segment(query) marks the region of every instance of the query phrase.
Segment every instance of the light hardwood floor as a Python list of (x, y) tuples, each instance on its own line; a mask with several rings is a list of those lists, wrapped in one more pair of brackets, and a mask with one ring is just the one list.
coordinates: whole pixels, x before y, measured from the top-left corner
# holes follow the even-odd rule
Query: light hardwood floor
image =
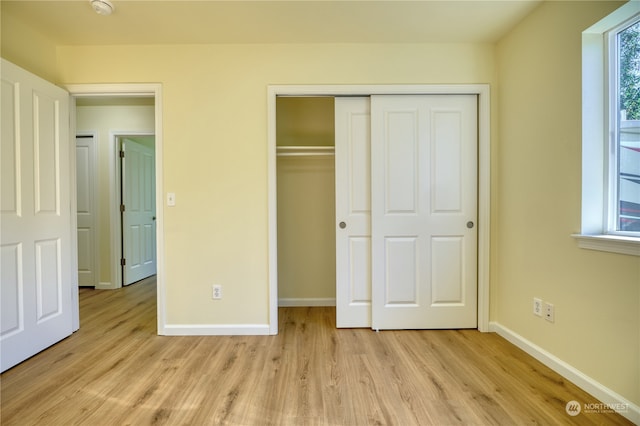
[(470, 330), (447, 331), (386, 331), (378, 333), (365, 329), (336, 329), (334, 308), (281, 308), (278, 336), (188, 337), (156, 336), (155, 282), (152, 278), (117, 291), (80, 290), (81, 329), (68, 338), (1, 375), (1, 425), (139, 425), (156, 424), (179, 425), (448, 425), (547, 425), (632, 424), (617, 414), (583, 414), (571, 418), (565, 411), (566, 402), (594, 403), (598, 401), (498, 336)]

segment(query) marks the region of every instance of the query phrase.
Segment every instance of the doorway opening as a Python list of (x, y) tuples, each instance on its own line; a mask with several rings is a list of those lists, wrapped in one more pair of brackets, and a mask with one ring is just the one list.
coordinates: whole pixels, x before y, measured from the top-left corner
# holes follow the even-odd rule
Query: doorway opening
[(72, 97), (72, 127), (78, 131), (87, 131), (88, 122), (99, 123), (97, 132), (99, 165), (98, 186), (99, 210), (101, 214), (99, 231), (100, 235), (99, 262), (103, 266), (97, 288), (106, 289), (120, 288), (127, 281), (123, 281), (121, 260), (123, 248), (121, 207), (120, 164), (120, 144), (126, 137), (131, 140), (153, 145), (152, 172), (146, 176), (153, 181), (155, 188), (144, 192), (147, 197), (144, 201), (153, 205), (153, 224), (154, 232), (150, 242), (155, 256), (155, 269), (157, 292), (157, 326), (158, 334), (164, 334), (165, 320), (165, 294), (163, 260), (163, 239), (162, 228), (163, 222), (162, 201), (162, 157), (161, 86), (157, 84), (81, 84), (66, 86)]
[(278, 305), (282, 307), (289, 306), (335, 306), (336, 300), (335, 212), (334, 121), (334, 97), (278, 97), (276, 101), (277, 115), (277, 148), (278, 274)]

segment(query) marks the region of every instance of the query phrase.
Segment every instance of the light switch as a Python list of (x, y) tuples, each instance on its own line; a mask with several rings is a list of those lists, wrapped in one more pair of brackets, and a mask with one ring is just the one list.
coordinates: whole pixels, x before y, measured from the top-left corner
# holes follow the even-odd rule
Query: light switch
[(167, 205), (170, 206), (175, 206), (176, 202), (176, 198), (175, 193), (167, 193)]

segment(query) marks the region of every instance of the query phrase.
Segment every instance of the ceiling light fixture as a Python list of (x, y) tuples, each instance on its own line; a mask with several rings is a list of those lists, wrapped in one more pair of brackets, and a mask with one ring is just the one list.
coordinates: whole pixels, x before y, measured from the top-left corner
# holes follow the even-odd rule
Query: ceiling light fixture
[(115, 9), (114, 5), (108, 0), (89, 0), (95, 12), (100, 15), (110, 15)]

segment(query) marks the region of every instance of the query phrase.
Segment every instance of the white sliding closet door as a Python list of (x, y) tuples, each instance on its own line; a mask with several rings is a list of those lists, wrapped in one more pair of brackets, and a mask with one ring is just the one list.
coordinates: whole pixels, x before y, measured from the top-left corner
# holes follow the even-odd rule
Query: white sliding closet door
[(336, 149), (336, 260), (337, 282), (336, 305), (337, 327), (370, 327), (377, 329), (476, 328), (477, 322), (477, 97), (473, 95), (377, 95), (370, 98), (335, 98)]
[(371, 146), (372, 262), (372, 329), (387, 329), (475, 328), (477, 324), (477, 164), (477, 97), (473, 95), (453, 95), (387, 96), (371, 96), (372, 142)]
[(336, 204), (336, 323), (337, 327), (371, 327), (371, 209), (370, 126), (370, 102), (368, 97), (337, 97), (335, 101), (335, 120), (336, 144), (335, 148)]

